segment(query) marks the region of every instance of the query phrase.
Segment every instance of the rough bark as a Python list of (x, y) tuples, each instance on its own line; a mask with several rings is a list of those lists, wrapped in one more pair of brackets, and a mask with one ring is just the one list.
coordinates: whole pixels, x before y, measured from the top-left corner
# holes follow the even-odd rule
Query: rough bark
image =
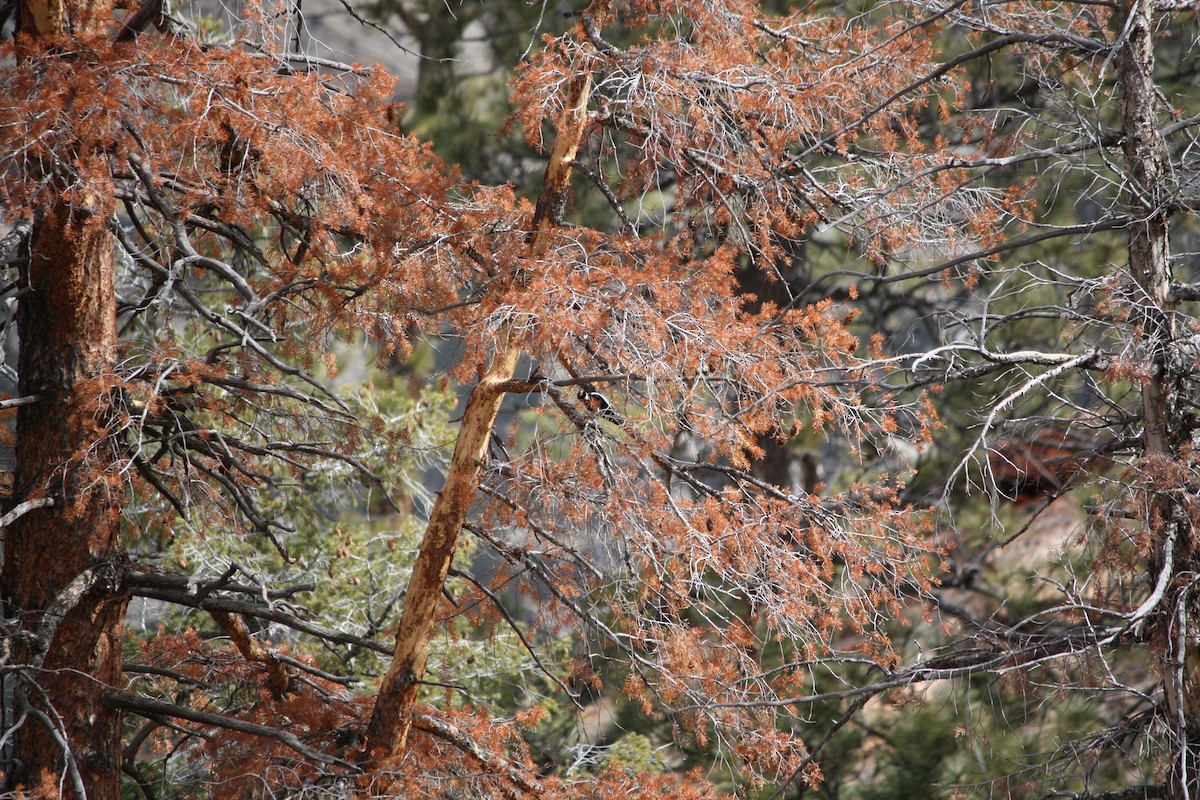
[[(72, 798), (82, 786), (91, 800), (117, 800), (120, 796), (120, 715), (100, 702), (103, 689), (117, 685), (121, 674), (120, 636), (126, 601), (115, 589), (121, 558), (118, 491), (107, 481), (115, 455), (106, 424), (106, 376), (115, 356), (115, 299), (113, 281), (113, 243), (102, 214), (61, 201), (37, 224), (17, 313), (21, 347), (18, 361), (20, 394), (40, 399), (18, 409), (14, 500), (47, 498), (53, 503), (22, 514), (4, 533), (4, 565), (0, 578), (6, 614), (30, 634), (15, 640), (12, 663), (26, 667), (14, 677), (18, 719), (23, 710), (30, 716), (15, 736), (16, 767), (9, 775), (10, 782), (35, 786), (47, 774)], [(87, 585), (78, 598), (71, 589)], [(76, 580), (91, 571), (85, 585)]]
[(66, 33), (81, 34), (103, 33), (106, 26), (112, 24), (113, 0), (24, 0), (18, 4), (17, 26), (18, 32), (33, 38), (58, 35)]
[[(508, 326), (498, 333), (491, 364), (468, 398), (446, 482), (432, 510), (406, 594), (392, 662), (384, 678), (368, 730), (366, 752), (370, 766), (385, 769), (397, 763), (406, 750), (418, 689), (426, 668), (432, 632), (441, 592), (452, 562), (458, 538), (479, 484), (482, 464), (505, 391), (504, 384), (512, 379), (521, 352), (519, 337)], [(531, 223), (530, 261), (535, 262), (547, 252), (550, 231), (561, 221), (560, 216), (570, 184), (571, 168), (587, 126), (587, 111), (592, 85), (589, 73), (582, 73), (572, 82), (566, 106), (556, 126), (556, 140), (547, 165), (544, 183)], [(594, 0), (583, 15), (599, 25), (607, 14), (609, 0)]]
[[(49, 187), (76, 182), (71, 197), (50, 195), (33, 226), (29, 260), (21, 273), (17, 308), (19, 395), (39, 398), (18, 408), (13, 502), (41, 501), (4, 529), (4, 561), (0, 577), (4, 614), (26, 634), (16, 637), (9, 657), (18, 670), (7, 677), (16, 719), (25, 721), (14, 734), (12, 767), (5, 777), (10, 786), (25, 784), (36, 793), (40, 785), (67, 798), (84, 795), (91, 800), (118, 800), (121, 796), (121, 715), (101, 702), (101, 692), (121, 681), (121, 632), (127, 600), (118, 587), (123, 562), (119, 526), (120, 490), (112, 480), (116, 451), (108, 429), (110, 389), (106, 381), (116, 356), (114, 240), (107, 227), (112, 201), (78, 179), (50, 173)], [(18, 3), (19, 58), (36, 59), (55, 53), (44, 46), (43, 37), (102, 35), (112, 22), (113, 0), (24, 0)], [(72, 164), (75, 155), (64, 151), (61, 163)]]
[[(1169, 254), (1169, 194), (1163, 177), (1168, 151), (1162, 134), (1154, 79), (1153, 6), (1149, 0), (1136, 0), (1128, 6), (1120, 49), (1116, 61), (1122, 94), (1120, 107), (1130, 216), (1128, 258), (1135, 289), (1134, 305), (1150, 371), (1142, 389), (1143, 439), (1147, 469), (1153, 471), (1178, 458), (1190, 435), (1180, 404), (1180, 365), (1176, 349), (1171, 264)], [(1150, 561), (1152, 586), (1159, 580), (1160, 571), (1169, 570), (1173, 579), (1164, 600), (1156, 634), (1162, 659), (1167, 722), (1176, 738), (1164, 797), (1179, 798), (1200, 797), (1200, 604), (1185, 577), (1200, 568), (1200, 554), (1193, 552), (1190, 524), (1176, 496), (1167, 489), (1151, 496), (1148, 511), (1154, 549)]]

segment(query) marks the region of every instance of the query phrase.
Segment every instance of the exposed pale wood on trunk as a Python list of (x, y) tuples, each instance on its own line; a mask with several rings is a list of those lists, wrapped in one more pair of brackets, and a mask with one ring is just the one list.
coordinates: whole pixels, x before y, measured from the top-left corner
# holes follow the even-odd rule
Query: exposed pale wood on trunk
[(282, 663), (276, 655), (253, 638), (245, 622), (240, 615), (218, 610), (210, 610), (209, 614), (221, 627), (246, 660), (263, 665), (268, 674), (270, 690), (275, 699), (280, 699), (288, 692), (291, 681)]
[[(521, 341), (512, 324), (498, 331), (492, 362), (468, 398), (446, 481), (432, 510), (406, 594), (392, 662), (383, 681), (368, 732), (366, 753), (371, 766), (385, 769), (397, 763), (406, 751), (419, 684), (425, 674), (432, 632), (444, 582), (450, 569), (459, 535), (479, 485), (482, 465), (500, 407), (521, 354)], [(548, 162), (543, 186), (531, 224), (530, 263), (535, 263), (548, 252), (549, 235), (557, 223), (570, 186), (571, 168), (588, 125), (587, 110), (592, 88), (591, 75), (583, 72), (572, 81), (567, 104), (556, 124), (556, 140)], [(584, 15), (600, 25), (608, 12), (609, 0), (593, 0)]]

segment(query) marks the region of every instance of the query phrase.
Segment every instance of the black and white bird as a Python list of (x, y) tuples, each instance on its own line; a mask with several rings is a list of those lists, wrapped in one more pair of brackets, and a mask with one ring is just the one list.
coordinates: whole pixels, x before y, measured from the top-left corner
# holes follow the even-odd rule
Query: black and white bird
[(623, 418), (615, 411), (610, 402), (604, 395), (588, 387), (582, 387), (577, 394), (577, 398), (584, 407), (592, 413), (608, 421), (618, 425), (623, 424)]

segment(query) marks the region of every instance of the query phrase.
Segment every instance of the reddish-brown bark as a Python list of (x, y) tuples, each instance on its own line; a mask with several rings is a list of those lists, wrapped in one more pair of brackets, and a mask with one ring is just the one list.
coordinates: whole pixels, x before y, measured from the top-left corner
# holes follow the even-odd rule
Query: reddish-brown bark
[[(33, 231), (29, 261), (22, 271), (17, 317), (21, 346), (18, 363), (20, 395), (38, 399), (18, 409), (14, 500), (49, 498), (53, 503), (20, 516), (4, 533), (4, 564), (0, 579), (6, 611), (33, 635), (16, 642), (13, 663), (24, 666), (15, 685), (17, 711), (30, 714), (14, 736), (15, 769), (7, 776), (11, 784), (60, 786), (63, 797), (77, 797), (82, 789), (90, 800), (117, 800), (121, 795), (120, 714), (101, 703), (101, 692), (121, 677), (121, 631), (127, 599), (116, 590), (121, 551), (118, 488), (109, 480), (116, 453), (107, 428), (109, 387), (106, 380), (116, 353), (114, 266), (114, 240), (107, 226), (113, 199), (89, 185), (73, 192), (51, 191)], [(26, 57), (34, 57), (42, 36), (98, 33), (112, 20), (110, 0), (30, 0), (19, 4), (19, 27)], [(64, 175), (51, 175), (50, 186), (65, 184)]]
[[(80, 680), (29, 670), (31, 700), (44, 688), (70, 739), (71, 763), (49, 730), (30, 720), (17, 742), (31, 778), (84, 785), (92, 797), (116, 797), (118, 721), (98, 703), (98, 692), (117, 681), (121, 599), (95, 567), (119, 562), (114, 473), (135, 474), (187, 516), (193, 480), (220, 482), (250, 529), (273, 530), (252, 502), (259, 489), (276, 500), (266, 445), (292, 446), (271, 427), (222, 439), (208, 433), (269, 397), (305, 398), (306, 412), (322, 405), (265, 374), (293, 376), (324, 333), (367, 333), (396, 345), (412, 314), (464, 337), (456, 378), (482, 376), (467, 405), (450, 469), (415, 565), (393, 656), (367, 732), (365, 767), (390, 769), (410, 794), (428, 793), (413, 775), (442, 771), (448, 744), (523, 791), (534, 791), (532, 760), (506, 761), (522, 745), (473, 710), (462, 730), (413, 712), (459, 534), (474, 503), (500, 405), (522, 352), (561, 364), (573, 381), (526, 382), (556, 401), (568, 450), (540, 453), (512, 468), (479, 527), (504, 558), (548, 588), (543, 634), (558, 635), (562, 617), (595, 630), (635, 665), (626, 693), (654, 712), (678, 714), (679, 730), (725, 746), (756, 781), (818, 779), (814, 758), (786, 717), (787, 699), (810, 689), (806, 670), (764, 665), (762, 642), (773, 641), (820, 655), (847, 625), (863, 633), (923, 583), (927, 529), (882, 474), (878, 485), (822, 500), (810, 496), (815, 478), (794, 479), (784, 435), (806, 424), (815, 435), (838, 422), (849, 439), (924, 435), (933, 410), (872, 399), (862, 342), (849, 327), (857, 286), (842, 289), (845, 309), (776, 262), (802, 258), (805, 231), (851, 212), (868, 216), (859, 245), (874, 262), (946, 239), (960, 253), (957, 219), (969, 217), (972, 239), (990, 242), (1005, 202), (923, 217), (959, 180), (942, 153), (925, 152), (903, 98), (937, 77), (929, 37), (892, 30), (873, 35), (797, 17), (761, 22), (753, 8), (696, 5), (655, 35), (633, 38), (641, 14), (624, 12), (626, 48), (603, 40), (606, 0), (594, 0), (576, 31), (528, 62), (515, 86), (531, 141), (551, 119), (557, 130), (541, 196), (532, 212), (508, 191), (456, 187), (418, 146), (377, 127), (389, 89), (368, 82), (322, 95), (322, 79), (217, 47), (177, 53), (141, 42), (84, 60), (45, 58), (65, 79), (45, 82), (35, 95), (55, 120), (62, 109), (58, 87), (113, 87), (84, 144), (84, 123), (63, 112), (51, 160), (106, 162), (71, 183), (103, 192), (114, 182), (144, 223), (122, 245), (152, 288), (142, 308), (203, 281), (207, 296), (186, 298), (225, 343), (187, 359), (169, 342), (136, 367), (122, 348), (125, 407), (140, 409), (127, 440), (168, 453), (155, 463), (117, 461), (105, 419), (114, 348), (109, 207), (82, 191), (43, 209), (21, 306), (21, 392), (39, 399), (22, 410), (18, 500), (50, 496), (56, 504), (17, 521), (3, 580), (7, 609), (24, 615), (23, 663), (72, 669)], [(266, 773), (273, 757), (348, 771), (358, 757), (362, 701), (290, 689), (289, 670), (234, 614), (254, 613), (339, 642), (347, 638), (272, 607), (218, 604), (223, 578), (201, 593), (179, 590), (172, 602), (209, 609), (241, 652), (241, 668), (213, 678), (237, 686), (266, 666), (275, 699), (223, 714), (118, 692), (103, 694), (111, 708), (223, 729), (207, 752), (214, 780)], [(625, 223), (623, 234), (562, 223), (578, 157)], [(604, 381), (627, 420), (584, 419), (554, 392)], [(53, 33), (96, 12), (25, 1), (20, 24), (26, 34)], [(653, 234), (649, 210), (630, 222), (620, 204), (647, 191), (661, 193), (670, 218)], [(13, 112), (3, 127), (48, 140), (36, 115)], [(591, 544), (572, 543), (576, 532), (598, 532), (608, 564), (587, 570)], [(817, 187), (802, 165), (817, 152), (836, 195)], [(282, 248), (260, 255), (244, 230), (273, 230)], [(554, 554), (547, 560), (506, 543), (515, 529)], [(899, 172), (860, 159), (874, 150), (904, 154)], [(862, 648), (889, 669), (894, 660), (881, 633)], [(675, 436), (704, 441), (706, 453), (675, 457)], [(712, 586), (738, 601), (711, 616)], [(193, 642), (181, 636), (171, 666), (193, 657)], [(585, 608), (575, 597), (612, 596), (612, 604)], [(1048, 471), (1036, 452), (1019, 474)], [(287, 465), (303, 474), (303, 442)], [(1143, 277), (1160, 282), (1159, 252)], [(122, 105), (147, 109), (145, 118), (127, 119)], [(290, 734), (303, 718), (311, 739)], [(1150, 422), (1170, 413), (1150, 402)], [(896, 210), (871, 211), (881, 196)], [(1152, 455), (1170, 447), (1147, 439)]]
[[(54, 505), (23, 514), (6, 532), (2, 583), (6, 608), (30, 632), (51, 632), (48, 640), (26, 639), (16, 650), (14, 663), (30, 665), (17, 688), (38, 712), (16, 734), (14, 751), (21, 769), (11, 778), (35, 785), (46, 772), (65, 785), (67, 797), (78, 779), (92, 800), (120, 797), (120, 717), (100, 703), (101, 690), (118, 682), (121, 672), (120, 634), (126, 600), (113, 592), (112, 573), (120, 554), (118, 493), (107, 479), (115, 454), (106, 429), (106, 374), (115, 355), (113, 243), (98, 209), (71, 209), (61, 201), (38, 224), (17, 315), (21, 341), (19, 384), (22, 396), (37, 396), (39, 401), (21, 406), (17, 420), (15, 499), (49, 497)], [(89, 570), (96, 576), (77, 603), (66, 602), (62, 621), (44, 620), (44, 613), (76, 578)], [(56, 719), (56, 731), (44, 723)]]

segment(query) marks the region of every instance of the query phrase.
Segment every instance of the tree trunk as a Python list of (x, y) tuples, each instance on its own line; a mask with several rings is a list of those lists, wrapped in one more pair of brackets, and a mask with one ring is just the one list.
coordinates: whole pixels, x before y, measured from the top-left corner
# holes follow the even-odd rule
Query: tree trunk
[[(785, 253), (775, 265), (765, 265), (755, 259), (740, 267), (734, 274), (738, 284), (738, 293), (744, 297), (751, 295), (756, 299), (744, 301), (748, 313), (758, 313), (764, 303), (771, 303), (780, 309), (802, 307), (809, 302), (807, 298), (798, 299), (799, 294), (810, 279), (807, 271), (808, 247), (807, 238), (800, 238), (786, 245)], [(815, 460), (811, 454), (800, 455), (788, 442), (789, 431), (777, 429), (758, 434), (756, 444), (763, 453), (753, 460), (751, 470), (753, 475), (788, 492), (812, 492), (819, 480)]]
[(429, 12), (419, 29), (411, 31), (419, 37), (421, 57), (418, 66), (415, 95), (412, 102), (413, 111), (423, 117), (438, 113), (439, 106), (448, 99), (461, 94), (455, 73), (460, 57), (460, 45), (464, 30), (474, 18), (473, 7), (468, 5), (456, 6), (436, 0), (429, 4)]
[[(496, 337), (496, 351), (486, 373), (469, 396), (446, 481), (432, 511), (407, 590), (392, 662), (382, 684), (367, 734), (367, 759), (371, 766), (385, 769), (396, 764), (405, 752), (419, 685), (425, 673), (434, 618), (456, 547), (457, 540), (479, 484), (481, 465), (505, 391), (504, 383), (512, 379), (521, 351), (519, 335), (507, 325)], [(550, 231), (562, 221), (560, 217), (570, 185), (571, 168), (588, 125), (587, 111), (592, 87), (590, 73), (577, 74), (569, 89), (566, 105), (556, 125), (556, 140), (547, 165), (544, 182), (531, 222), (530, 263), (546, 256)], [(593, 0), (583, 16), (599, 27), (607, 16), (610, 0)]]
[[(1116, 58), (1121, 91), (1121, 115), (1130, 222), (1128, 247), (1129, 267), (1135, 286), (1134, 317), (1148, 360), (1150, 374), (1142, 389), (1143, 439), (1147, 470), (1157, 470), (1178, 459), (1191, 437), (1180, 404), (1180, 355), (1176, 348), (1171, 265), (1169, 255), (1169, 193), (1163, 181), (1167, 150), (1161, 131), (1154, 80), (1153, 13), (1151, 0), (1132, 0), (1123, 25), (1125, 37)], [(1193, 548), (1188, 518), (1170, 487), (1149, 497), (1148, 520), (1155, 548), (1150, 561), (1152, 583), (1167, 586), (1155, 635), (1160, 645), (1167, 720), (1175, 739), (1165, 796), (1174, 800), (1200, 797), (1200, 603), (1186, 576), (1200, 570), (1200, 558)]]
[(48, 498), (53, 504), (23, 514), (5, 531), (4, 560), (0, 581), (5, 611), (27, 634), (14, 640), (13, 664), (25, 666), (13, 682), (15, 720), (27, 715), (15, 738), (15, 767), (8, 776), (11, 784), (62, 786), (64, 797), (76, 797), (84, 790), (89, 800), (117, 800), (120, 796), (120, 717), (101, 703), (101, 690), (118, 683), (121, 673), (120, 642), (126, 599), (114, 593), (121, 551), (119, 532), (119, 489), (109, 482), (115, 451), (106, 423), (108, 387), (105, 376), (112, 370), (116, 339), (112, 236), (106, 228), (106, 214), (82, 207), (77, 199), (75, 206), (60, 200), (34, 228), (30, 260), (23, 272), (17, 319), (21, 346), (18, 361), (20, 395), (39, 399), (18, 409), (14, 501)]
[[(119, 525), (120, 491), (111, 468), (116, 456), (109, 428), (109, 383), (116, 351), (114, 268), (114, 239), (107, 227), (112, 200), (94, 192), (76, 176), (47, 175), (51, 188), (71, 180), (77, 184), (70, 198), (51, 197), (42, 208), (32, 230), (29, 261), (21, 271), (16, 318), (20, 342), (18, 388), (21, 396), (38, 398), (17, 410), (14, 503), (42, 499), (43, 505), (18, 517), (4, 532), (4, 559), (0, 579), (4, 612), (25, 634), (14, 638), (10, 658), (19, 671), (7, 676), (6, 695), (18, 726), (12, 744), (13, 763), (6, 776), (9, 788), (24, 784), (32, 794), (103, 800), (119, 800), (121, 793), (121, 716), (101, 703), (101, 692), (121, 680), (121, 634), (127, 598), (117, 593), (122, 552)], [(24, 0), (18, 4), (18, 58), (33, 59), (59, 57), (41, 46), (42, 36), (102, 34), (112, 22), (112, 0)], [(73, 164), (74, 154), (62, 152), (61, 164)]]
[(479, 483), (482, 461), (485, 457), (493, 426), (504, 396), (503, 383), (512, 377), (520, 352), (511, 342), (501, 341), (490, 368), (468, 399), (446, 482), (434, 506), (407, 589), (392, 662), (382, 682), (368, 731), (366, 752), (371, 765), (385, 769), (394, 765), (406, 750), (418, 688), (426, 668), (434, 621), (443, 586), (452, 563), (459, 533), (465, 520)]

